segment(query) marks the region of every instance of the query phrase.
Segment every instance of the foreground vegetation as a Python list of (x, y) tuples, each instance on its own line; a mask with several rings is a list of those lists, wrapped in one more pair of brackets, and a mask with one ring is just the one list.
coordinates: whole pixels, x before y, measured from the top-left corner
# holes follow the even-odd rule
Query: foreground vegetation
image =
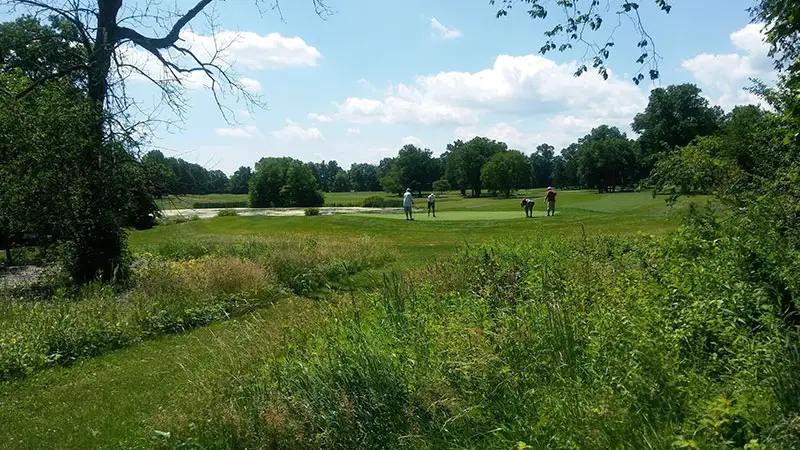
[(191, 418), (192, 426), (163, 441), (164, 447), (215, 448), (793, 448), (800, 439), (800, 350), (797, 331), (786, 326), (782, 306), (759, 279), (746, 280), (749, 262), (740, 256), (745, 243), (723, 239), (709, 245), (710, 225), (683, 228), (667, 237), (514, 240), (464, 251), (460, 256), (429, 266), (422, 277), (385, 276), (383, 293), (371, 296), (357, 311), (329, 308), (322, 328), (311, 332), (299, 328), (285, 339), (280, 353), (221, 391), (215, 407)]
[(32, 290), (24, 285), (0, 291), (0, 380), (19, 378), (48, 366), (70, 364), (80, 358), (93, 356), (163, 334), (177, 333), (262, 308), (289, 294), (309, 296), (323, 285), (336, 283), (371, 266), (382, 264), (388, 259), (386, 254), (374, 248), (368, 238), (349, 238), (332, 241), (320, 241), (295, 236), (231, 238), (184, 238), (176, 237), (149, 246), (139, 254), (131, 280), (123, 286), (96, 283), (69, 290), (52, 274)]

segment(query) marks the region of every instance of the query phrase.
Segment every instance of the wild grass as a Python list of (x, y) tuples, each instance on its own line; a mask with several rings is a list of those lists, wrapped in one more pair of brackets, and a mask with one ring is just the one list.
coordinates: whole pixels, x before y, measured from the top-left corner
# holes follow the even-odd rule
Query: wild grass
[(187, 241), (175, 240), (164, 242), (149, 253), (139, 252), (132, 279), (127, 287), (96, 283), (77, 290), (59, 287), (44, 300), (21, 296), (14, 289), (0, 290), (0, 380), (23, 377), (47, 366), (70, 364), (80, 358), (93, 356), (162, 334), (177, 333), (269, 305), (287, 293), (310, 295), (319, 288), (335, 284), (370, 266), (383, 263), (388, 256), (371, 248), (369, 239), (329, 242), (294, 237), (289, 239), (252, 238), (235, 240), (212, 239)]
[(778, 299), (755, 280), (743, 279), (735, 242), (708, 242), (692, 230), (685, 229), (664, 239), (605, 237), (565, 240), (511, 241), (473, 249), (429, 267), (424, 277), (385, 276), (383, 294), (373, 296), (369, 305), (354, 309), (330, 308), (319, 331), (296, 330), (285, 337), (284, 351), (244, 377), (233, 379), (224, 402), (194, 418), (192, 429), (175, 429), (164, 447), (209, 448), (575, 448), (596, 449), (619, 448), (790, 448), (800, 442), (798, 332), (787, 324)]

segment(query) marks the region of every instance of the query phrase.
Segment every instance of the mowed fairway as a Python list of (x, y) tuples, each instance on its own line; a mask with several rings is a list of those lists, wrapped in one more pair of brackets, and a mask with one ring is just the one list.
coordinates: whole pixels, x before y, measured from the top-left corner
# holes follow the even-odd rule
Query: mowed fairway
[[(0, 386), (0, 448), (70, 448), (147, 447), (156, 431), (180, 422), (195, 409), (206, 406), (216, 385), (245, 370), (273, 350), (284, 327), (313, 327), (318, 320), (317, 303), (295, 297), (283, 300), (276, 306), (246, 316), (177, 335), (159, 338), (93, 358), (81, 360), (72, 367), (53, 369)], [(372, 271), (378, 273), (394, 268), (413, 271), (424, 270), (427, 263), (452, 254), (465, 245), (474, 245), (514, 236), (533, 240), (541, 236), (563, 236), (611, 234), (662, 233), (675, 228), (687, 211), (688, 200), (668, 209), (663, 197), (653, 198), (650, 193), (598, 194), (586, 191), (559, 191), (556, 217), (544, 217), (542, 191), (526, 193), (537, 199), (534, 218), (526, 219), (517, 198), (464, 198), (452, 193), (437, 200), (437, 218), (428, 218), (424, 210), (415, 213), (415, 222), (405, 221), (403, 214), (349, 214), (307, 217), (222, 217), (187, 222), (132, 233), (129, 239), (134, 252), (145, 252), (172, 241), (185, 242), (253, 236), (310, 236), (321, 240), (370, 236), (375, 245), (391, 251), (392, 259), (388, 265)], [(366, 273), (360, 280), (358, 290), (375, 289)], [(424, 198), (415, 199), (417, 208), (426, 206)], [(329, 292), (330, 300), (347, 294)]]

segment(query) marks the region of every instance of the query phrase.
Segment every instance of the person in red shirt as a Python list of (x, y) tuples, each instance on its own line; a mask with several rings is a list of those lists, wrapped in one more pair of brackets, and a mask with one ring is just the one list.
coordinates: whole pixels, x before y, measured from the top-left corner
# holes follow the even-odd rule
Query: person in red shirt
[(548, 187), (545, 199), (546, 203), (546, 208), (547, 216), (555, 215), (555, 210), (556, 192), (551, 188), (553, 187)]

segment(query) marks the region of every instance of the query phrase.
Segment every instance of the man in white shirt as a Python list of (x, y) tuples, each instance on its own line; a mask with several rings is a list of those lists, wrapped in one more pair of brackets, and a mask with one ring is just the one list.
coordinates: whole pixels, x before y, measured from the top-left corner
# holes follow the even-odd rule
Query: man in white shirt
[(433, 192), (427, 197), (428, 210), (428, 214), (429, 218), (432, 212), (433, 214), (434, 219), (436, 217), (435, 212), (435, 195)]
[(406, 220), (414, 220), (412, 212), (413, 206), (413, 196), (410, 188), (407, 188), (403, 200), (403, 204), (406, 216)]

